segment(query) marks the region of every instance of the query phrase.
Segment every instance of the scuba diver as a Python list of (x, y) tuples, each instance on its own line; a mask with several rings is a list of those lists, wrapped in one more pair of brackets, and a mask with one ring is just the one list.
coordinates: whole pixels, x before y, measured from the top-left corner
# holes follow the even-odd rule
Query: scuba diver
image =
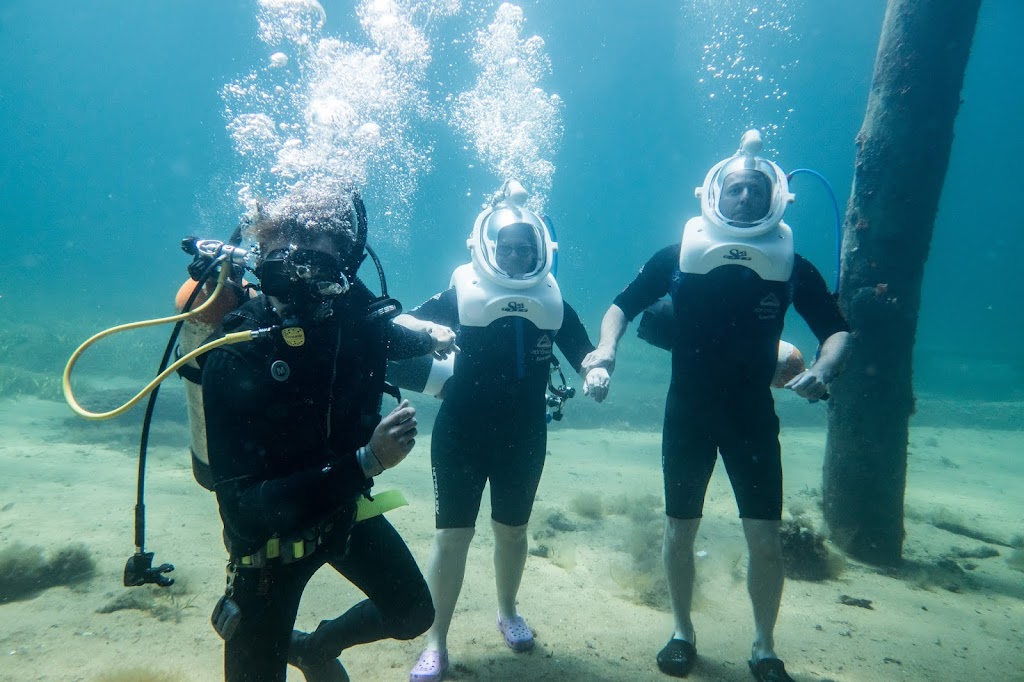
[[(217, 497), (229, 557), (227, 587), (213, 614), (214, 626), (225, 641), (225, 678), (230, 682), (285, 681), (287, 664), (296, 665), (310, 682), (335, 682), (349, 679), (338, 657), (345, 648), (386, 638), (411, 639), (426, 631), (434, 617), (429, 590), (404, 540), (381, 514), (363, 519), (374, 477), (399, 464), (413, 448), (418, 428), (414, 409), (405, 400), (382, 419), (380, 415), (386, 361), (445, 351), (455, 339), (451, 333), (434, 337), (393, 324), (399, 305), (391, 298), (375, 296), (355, 275), (367, 248), (365, 210), (357, 194), (328, 198), (307, 190), (296, 190), (259, 210), (246, 232), (258, 244), (255, 271), (263, 292), (226, 315), (217, 334), (250, 330), (257, 339), (248, 343), (220, 346), (200, 358), (210, 483)], [(329, 564), (368, 596), (336, 619), (323, 621), (311, 634), (292, 630), (305, 584), (322, 565)]]
[(555, 360), (553, 349), (556, 344), (577, 372), (584, 357), (594, 349), (576, 312), (563, 299), (552, 272), (556, 247), (547, 221), (526, 206), (527, 194), (519, 182), (506, 181), (499, 203), (480, 212), (468, 243), (472, 261), (454, 270), (449, 290), (441, 292), (395, 322), (424, 330), (439, 324), (457, 330), (458, 349), (431, 436), (431, 460), (435, 491), (436, 532), (426, 574), (436, 613), (425, 647), (410, 675), (411, 682), (440, 682), (449, 668), (447, 637), (465, 573), (466, 561), (485, 485), (490, 482), (495, 576), (498, 601), (497, 626), (507, 646), (519, 653), (534, 646), (534, 634), (515, 606), (527, 556), (527, 526), (546, 457), (546, 389)]
[[(754, 677), (761, 681), (785, 682), (791, 679), (774, 649), (774, 630), (785, 580), (779, 531), (783, 497), (779, 425), (770, 388), (777, 369), (785, 313), (791, 303), (821, 343), (816, 361), (784, 385), (812, 402), (825, 396), (827, 386), (839, 372), (849, 349), (849, 328), (817, 268), (794, 252), (792, 231), (781, 219), (792, 198), (783, 169), (762, 156), (761, 134), (753, 129), (744, 134), (737, 153), (713, 166), (695, 195), (701, 200), (701, 215), (686, 222), (681, 242), (657, 252), (615, 299), (603, 318), (598, 348), (583, 360), (584, 370), (614, 372), (617, 346), (629, 322), (666, 293), (672, 306), (672, 374), (665, 407), (662, 448), (667, 521), (662, 549), (674, 618), (674, 633), (656, 658), (659, 669), (668, 676), (685, 677), (697, 662), (696, 637), (691, 615), (694, 572), (693, 546), (700, 521), (706, 489), (719, 453), (729, 474), (749, 550), (748, 589), (753, 608), (755, 632), (749, 666)], [(588, 374), (586, 390), (600, 403), (608, 390), (609, 375)]]

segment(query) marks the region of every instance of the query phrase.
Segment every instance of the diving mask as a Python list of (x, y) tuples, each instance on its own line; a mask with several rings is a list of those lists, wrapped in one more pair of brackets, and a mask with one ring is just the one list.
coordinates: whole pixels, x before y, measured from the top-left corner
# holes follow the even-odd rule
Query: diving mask
[(291, 247), (273, 250), (261, 260), (255, 271), (260, 280), (263, 294), (281, 299), (287, 303), (300, 306), (319, 303), (346, 293), (350, 287), (350, 282), (343, 272), (338, 259), (323, 251)]

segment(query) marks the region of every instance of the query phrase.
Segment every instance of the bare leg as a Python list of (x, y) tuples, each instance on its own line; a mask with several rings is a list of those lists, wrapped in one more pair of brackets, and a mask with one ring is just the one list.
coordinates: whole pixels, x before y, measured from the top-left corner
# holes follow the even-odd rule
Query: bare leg
[(470, 544), (475, 532), (475, 528), (457, 528), (455, 529), (438, 529), (435, 535), (426, 576), (435, 610), (435, 617), (432, 625), (427, 634), (427, 649), (438, 651), (447, 651), (447, 636), (464, 578), (467, 557)]
[(771, 520), (743, 519), (743, 526), (749, 550), (748, 579), (748, 590), (752, 604), (755, 627), (755, 637), (752, 648), (752, 658), (755, 662), (765, 658), (777, 658), (774, 649), (774, 630), (779, 610), (784, 582), (784, 566), (779, 532), (780, 522)]
[(691, 613), (695, 571), (693, 549), (700, 519), (677, 519), (667, 516), (663, 548), (663, 558), (674, 619), (674, 639), (681, 639), (696, 645)]
[(527, 537), (527, 526), (508, 526), (492, 520), (495, 542), (494, 561), (499, 615), (503, 621), (511, 619), (517, 615), (516, 606), (516, 599), (521, 582), (527, 557), (528, 544)]

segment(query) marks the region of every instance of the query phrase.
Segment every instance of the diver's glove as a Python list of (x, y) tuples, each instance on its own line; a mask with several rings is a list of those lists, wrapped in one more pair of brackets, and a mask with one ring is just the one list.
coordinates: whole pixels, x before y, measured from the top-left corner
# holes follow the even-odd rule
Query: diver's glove
[(609, 390), (610, 380), (609, 372), (604, 367), (597, 367), (590, 370), (586, 375), (583, 390), (584, 394), (590, 396), (598, 403), (602, 402), (607, 396)]

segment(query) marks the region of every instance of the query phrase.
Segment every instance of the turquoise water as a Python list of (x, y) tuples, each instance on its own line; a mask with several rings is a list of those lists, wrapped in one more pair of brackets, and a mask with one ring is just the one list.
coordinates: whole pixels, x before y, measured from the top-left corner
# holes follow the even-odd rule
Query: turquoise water
[[(751, 125), (765, 130), (768, 151), (784, 169), (813, 168), (829, 178), (843, 207), (851, 187), (856, 135), (863, 119), (885, 1), (793, 0), (757, 3), (740, 0), (643, 0), (627, 3), (524, 0), (519, 15), (482, 0), (369, 3), (323, 2), (322, 27), (284, 24), (274, 10), (301, 8), (293, 17), (317, 23), (316, 3), (227, 1), (161, 0), (145, 3), (0, 0), (0, 233), (6, 246), (0, 256), (0, 409), (12, 410), (26, 396), (60, 401), (56, 379), (73, 347), (93, 333), (117, 323), (167, 314), (189, 261), (178, 246), (187, 234), (226, 239), (237, 223), (246, 197), (273, 196), (291, 181), (276, 150), (249, 128), (239, 136), (239, 114), (267, 113), (275, 136), (302, 138), (306, 155), (295, 162), (363, 185), (370, 212), (370, 238), (383, 259), (392, 293), (409, 308), (447, 286), (452, 269), (466, 261), (465, 241), (477, 213), (512, 168), (558, 226), (559, 283), (595, 339), (601, 315), (616, 294), (656, 249), (678, 240), (683, 222), (700, 209), (692, 193), (712, 164), (733, 152), (740, 134)], [(984, 0), (965, 82), (953, 149), (927, 267), (915, 357), (919, 412), (914, 425), (1005, 431), (1022, 429), (1024, 364), (1019, 348), (1024, 316), (1018, 293), (1018, 255), (1024, 251), (1017, 161), (1024, 156), (1022, 66), (1017, 33), (1024, 11), (1019, 0)], [(629, 331), (610, 403), (598, 407), (578, 397), (567, 409), (567, 426), (587, 429), (605, 425), (649, 431), (660, 426), (668, 356), (637, 342)], [(804, 175), (792, 182), (798, 200), (787, 214), (799, 250), (834, 281), (836, 240), (830, 204), (820, 185)], [(156, 367), (165, 337), (161, 330), (114, 341), (83, 360), (82, 372), (110, 385), (139, 384)], [(171, 444), (184, 428), (179, 389), (170, 385), (157, 432)], [(823, 427), (823, 410), (783, 397), (779, 410), (788, 425)], [(814, 339), (795, 316), (785, 336), (810, 354)], [(127, 444), (141, 409), (108, 433)], [(479, 127), (494, 108), (504, 111), (503, 126)], [(90, 427), (82, 442), (102, 442), (104, 431)], [(288, 63), (276, 66), (270, 56), (280, 50)]]
[[(2, 255), (1, 303), (7, 319), (82, 322), (85, 331), (160, 311), (185, 266), (177, 244), (183, 235), (226, 236), (242, 211), (235, 193), (252, 160), (239, 158), (226, 131), (224, 86), (264, 66), (271, 48), (259, 40), (255, 3), (151, 2), (145, 3), (6, 2), (0, 8), (2, 145), (0, 226), (10, 246)], [(538, 83), (546, 93), (559, 95), (562, 132), (552, 150), (547, 207), (561, 238), (560, 281), (592, 329), (612, 297), (656, 248), (677, 239), (681, 222), (698, 209), (691, 193), (710, 165), (732, 151), (740, 132), (752, 123), (767, 131), (769, 146), (783, 168), (812, 167), (828, 176), (843, 204), (851, 186), (854, 139), (863, 117), (884, 2), (779, 2), (773, 18), (789, 29), (749, 30), (749, 4), (637, 2), (626, 12), (618, 8), (580, 10), (574, 3), (525, 3), (523, 36), (540, 35), (551, 67)], [(920, 385), (998, 399), (1019, 397), (1020, 363), (1014, 346), (1022, 315), (1012, 283), (1023, 236), (1015, 227), (1016, 181), (1011, 169), (1024, 144), (1013, 128), (1023, 106), (1013, 32), (1024, 8), (1011, 0), (989, 0), (982, 9), (925, 283), (918, 349)], [(411, 306), (446, 284), (450, 271), (464, 259), (463, 241), (480, 206), (502, 180), (474, 151), (472, 140), (450, 123), (451, 97), (470, 89), (481, 68), (470, 59), (474, 33), (494, 20), (494, 6), (476, 1), (455, 15), (419, 11), (430, 60), (420, 83), (429, 112), (408, 116), (409, 138), (428, 161), (392, 216), (382, 215), (394, 201), (368, 191), (373, 232), (399, 297)], [(796, 229), (797, 246), (833, 281), (834, 236), (828, 199), (812, 179), (805, 176), (793, 182), (799, 199), (786, 218)], [(328, 5), (323, 33), (364, 47), (371, 44), (348, 4)], [(786, 93), (781, 102), (755, 100), (779, 88), (752, 81), (741, 69), (755, 64)], [(708, 73), (709, 64), (745, 83), (753, 99), (741, 99), (741, 87), (725, 90)], [(719, 31), (729, 36), (709, 59), (704, 48)], [(979, 378), (970, 372), (948, 372), (949, 363), (983, 367)], [(798, 342), (811, 343), (799, 324), (793, 325)], [(732, 53), (746, 60), (730, 70)]]

